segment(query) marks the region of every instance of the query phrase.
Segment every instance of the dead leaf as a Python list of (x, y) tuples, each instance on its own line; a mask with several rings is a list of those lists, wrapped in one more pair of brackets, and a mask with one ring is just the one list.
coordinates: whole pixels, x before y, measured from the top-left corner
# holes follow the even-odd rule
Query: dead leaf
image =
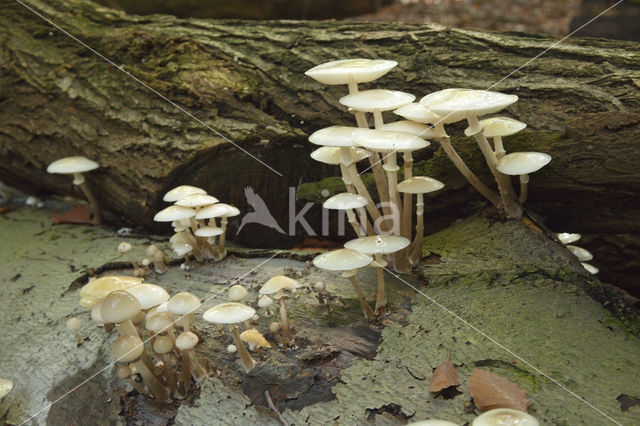
[(0, 214), (3, 214), (8, 212), (14, 209), (13, 208), (13, 207), (6, 206), (2, 206), (1, 208), (0, 206)]
[(62, 215), (52, 214), (52, 224), (91, 224), (91, 214), (89, 208), (85, 205), (81, 204), (70, 210)]
[(451, 355), (449, 354), (446, 360), (437, 367), (434, 371), (429, 386), (429, 392), (435, 393), (452, 386), (456, 386), (460, 385), (457, 373), (454, 366), (450, 361)]
[(520, 410), (526, 412), (529, 404), (525, 391), (521, 389), (514, 383), (505, 378), (485, 370), (474, 368), (469, 381), (469, 392), (475, 404), (480, 410), (485, 411), (498, 408), (508, 408)]

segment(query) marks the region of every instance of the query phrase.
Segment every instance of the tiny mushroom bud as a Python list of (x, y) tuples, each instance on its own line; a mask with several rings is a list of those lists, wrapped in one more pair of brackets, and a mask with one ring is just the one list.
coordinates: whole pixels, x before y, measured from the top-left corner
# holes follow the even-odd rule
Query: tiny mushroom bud
[(163, 251), (159, 250), (156, 250), (154, 254), (153, 252), (152, 258), (155, 272), (161, 274), (166, 272), (167, 270), (166, 261), (166, 257)]
[(132, 247), (130, 243), (126, 242), (120, 242), (117, 248), (118, 252), (122, 254), (126, 253), (130, 251)]
[(499, 408), (487, 411), (474, 419), (471, 426), (498, 426), (507, 425), (530, 426), (539, 426), (539, 422), (532, 416), (522, 411), (506, 408)]
[(127, 380), (136, 391), (141, 394), (146, 395), (147, 391), (137, 382), (131, 377), (132, 372), (130, 367), (126, 365), (119, 365), (116, 371), (119, 378)]
[(227, 347), (227, 352), (230, 353), (236, 353), (237, 351), (237, 347), (235, 345), (231, 344), (230, 343)]
[(273, 314), (272, 313), (270, 309), (273, 303), (273, 298), (272, 300), (269, 296), (263, 295), (262, 294), (258, 300), (258, 307), (261, 308), (265, 309), (265, 317), (269, 317)]
[(80, 187), (88, 201), (93, 212), (93, 218), (92, 223), (98, 225), (102, 223), (102, 217), (97, 200), (86, 181), (83, 173), (99, 168), (99, 164), (83, 156), (75, 156), (73, 157), (68, 157), (57, 160), (50, 164), (47, 169), (47, 173), (69, 174), (73, 174), (74, 178), (73, 184)]
[(235, 302), (240, 302), (246, 298), (248, 294), (248, 292), (244, 286), (237, 284), (232, 286), (231, 286), (228, 291), (228, 297), (230, 301)]
[(76, 342), (77, 346), (81, 345), (83, 341), (78, 332), (81, 326), (81, 322), (77, 317), (73, 317), (68, 320), (66, 324), (66, 328), (71, 332), (72, 332), (76, 340)]
[(282, 338), (280, 332), (281, 328), (280, 323), (276, 322), (272, 322), (269, 327), (269, 330), (273, 333), (275, 337), (277, 342), (281, 345), (282, 345)]
[(241, 339), (237, 329), (237, 324), (245, 321), (252, 317), (255, 313), (254, 309), (246, 305), (234, 302), (230, 302), (217, 305), (207, 310), (203, 315), (204, 320), (211, 323), (220, 324), (230, 324), (233, 339), (238, 351), (242, 365), (247, 373), (255, 367), (256, 363), (254, 359), (249, 354)]

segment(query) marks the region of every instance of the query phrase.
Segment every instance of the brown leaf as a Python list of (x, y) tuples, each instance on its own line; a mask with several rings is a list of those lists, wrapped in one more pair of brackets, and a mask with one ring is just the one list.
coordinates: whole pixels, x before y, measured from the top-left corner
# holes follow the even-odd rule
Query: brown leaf
[(514, 383), (505, 378), (485, 370), (474, 368), (469, 381), (469, 392), (475, 404), (480, 410), (485, 411), (498, 408), (508, 408), (520, 410), (526, 412), (529, 404), (525, 391), (521, 389)]
[(460, 384), (456, 370), (450, 360), (452, 356), (449, 354), (446, 360), (434, 370), (429, 386), (429, 391), (435, 393), (452, 386), (457, 386)]
[(80, 204), (71, 210), (62, 215), (52, 214), (52, 224), (91, 224), (91, 214), (89, 209), (86, 205)]

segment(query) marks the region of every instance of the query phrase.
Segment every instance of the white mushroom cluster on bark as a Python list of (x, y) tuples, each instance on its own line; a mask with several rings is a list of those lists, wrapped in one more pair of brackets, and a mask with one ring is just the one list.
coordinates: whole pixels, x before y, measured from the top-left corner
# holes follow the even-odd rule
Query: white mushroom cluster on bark
[[(170, 297), (169, 293), (159, 285), (143, 282), (141, 278), (125, 276), (105, 276), (91, 281), (80, 289), (80, 305), (91, 310), (91, 317), (93, 321), (116, 327), (120, 337), (114, 344), (113, 353), (117, 362), (121, 363), (117, 371), (117, 375), (131, 384), (139, 393), (152, 396), (160, 402), (165, 403), (185, 398), (194, 383), (199, 383), (208, 376), (208, 372), (200, 363), (194, 349), (199, 339), (191, 330), (194, 314), (200, 308), (201, 302), (197, 295), (187, 292), (180, 292)], [(150, 341), (148, 347), (142, 342)], [(140, 381), (135, 380), (140, 374)]]
[(174, 202), (174, 204), (158, 212), (154, 217), (154, 221), (161, 222), (171, 222), (175, 233), (170, 240), (172, 248), (178, 257), (184, 257), (183, 269), (191, 267), (190, 258), (192, 256), (199, 262), (218, 261), (224, 258), (227, 252), (225, 247), (228, 218), (239, 215), (240, 211), (234, 206), (220, 202), (217, 198), (207, 194), (205, 190), (197, 187), (186, 185), (181, 185), (167, 192), (162, 199), (167, 202)]
[[(447, 89), (428, 94), (416, 103), (414, 95), (386, 89), (359, 90), (359, 84), (370, 82), (384, 75), (398, 64), (393, 60), (347, 59), (321, 64), (307, 71), (307, 75), (323, 84), (348, 86), (349, 94), (338, 100), (356, 119), (357, 127), (333, 126), (318, 130), (308, 138), (311, 143), (323, 146), (312, 153), (311, 158), (326, 164), (338, 165), (348, 194), (338, 194), (340, 203), (334, 198), (326, 200), (324, 208), (345, 209), (350, 223), (358, 237), (386, 234), (401, 236), (413, 242), (405, 248), (388, 256), (392, 266), (397, 272), (408, 272), (420, 258), (423, 233), (424, 194), (437, 191), (445, 185), (425, 176), (413, 176), (413, 152), (429, 146), (427, 138), (436, 140), (464, 177), (501, 212), (508, 218), (520, 218), (528, 192), (529, 174), (538, 170), (549, 162), (551, 157), (543, 153), (528, 152), (507, 154), (502, 139), (524, 129), (526, 124), (508, 117), (479, 118), (500, 111), (516, 102), (518, 96), (483, 90), (461, 89)], [(462, 160), (452, 145), (443, 125), (465, 120), (469, 123), (464, 134), (475, 139), (497, 183), (497, 192), (481, 181)], [(377, 192), (377, 205), (361, 179), (360, 174), (370, 170), (373, 176)], [(405, 119), (388, 123), (384, 122), (383, 113), (392, 111)], [(398, 182), (398, 154), (402, 154), (404, 182)], [(520, 193), (518, 197), (512, 185), (510, 174), (520, 177)], [(366, 159), (369, 163), (358, 168), (357, 164)], [(417, 199), (415, 211), (412, 199), (415, 193)], [(414, 211), (416, 219), (415, 232), (413, 224)], [(493, 138), (493, 147), (486, 139)]]
[(593, 259), (593, 254), (586, 249), (572, 244), (573, 243), (581, 239), (581, 235), (577, 233), (557, 233), (556, 235), (558, 239), (573, 255), (577, 257), (583, 267), (590, 273), (595, 275), (599, 273), (599, 268), (590, 264), (591, 263), (585, 263)]

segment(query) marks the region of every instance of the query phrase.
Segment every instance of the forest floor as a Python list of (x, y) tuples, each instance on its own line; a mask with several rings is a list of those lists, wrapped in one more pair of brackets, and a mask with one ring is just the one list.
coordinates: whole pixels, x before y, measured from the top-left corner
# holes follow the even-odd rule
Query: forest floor
[[(529, 412), (548, 425), (638, 424), (640, 420), (640, 343), (635, 324), (613, 315), (587, 294), (589, 286), (598, 285), (563, 248), (520, 222), (496, 222), (480, 216), (470, 218), (425, 239), (425, 260), (413, 276), (386, 275), (392, 311), (377, 324), (365, 324), (352, 288), (345, 279), (307, 265), (314, 252), (233, 250), (225, 260), (186, 271), (175, 265), (162, 275), (151, 274), (146, 280), (163, 286), (170, 292), (189, 290), (205, 300), (202, 310), (226, 300), (226, 289), (237, 282), (250, 289), (248, 303), (255, 304), (258, 287), (274, 274), (290, 274), (306, 286), (289, 301), (297, 346), (289, 349), (278, 347), (267, 326), (275, 318), (262, 316), (256, 325), (274, 345), (257, 368), (247, 375), (226, 348), (232, 340), (196, 315), (195, 328), (202, 338), (197, 351), (215, 372), (184, 402), (162, 407), (132, 391), (128, 384), (115, 377), (110, 346), (116, 336), (90, 320), (89, 313), (78, 305), (78, 288), (88, 271), (144, 257), (145, 248), (151, 243), (166, 249), (168, 237), (145, 235), (118, 236), (114, 228), (79, 225), (51, 225), (50, 215), (62, 205), (47, 203), (44, 209), (15, 208), (0, 215), (0, 292), (4, 304), (0, 312), (0, 376), (14, 380), (15, 388), (0, 404), (0, 419), (8, 424), (19, 424), (32, 418), (35, 423), (52, 425), (95, 424), (280, 424), (265, 402), (267, 390), (288, 424), (399, 424), (436, 417), (466, 425), (480, 412), (469, 405), (468, 381), (474, 367), (505, 376), (527, 392)], [(427, 392), (432, 370), (450, 355), (462, 383), (448, 399)], [(82, 343), (79, 347), (64, 325), (72, 315), (82, 319)], [(374, 292), (375, 272), (369, 269), (358, 275), (370, 301)], [(327, 284), (327, 304), (320, 305), (311, 286), (319, 280)], [(117, 246), (123, 240), (134, 245), (129, 255), (118, 257)], [(131, 274), (131, 270), (106, 270), (110, 274)]]

